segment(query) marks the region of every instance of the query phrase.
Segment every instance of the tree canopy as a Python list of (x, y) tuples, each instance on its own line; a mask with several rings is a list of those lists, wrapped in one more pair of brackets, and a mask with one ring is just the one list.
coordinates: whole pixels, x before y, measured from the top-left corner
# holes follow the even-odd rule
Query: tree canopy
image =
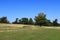
[[(38, 13), (38, 15), (34, 17), (34, 22), (32, 18), (20, 18), (22, 19), (16, 18), (17, 19), (13, 22), (11, 23), (14, 24), (23, 24), (34, 25), (47, 26), (60, 26), (59, 22), (58, 24), (58, 19), (55, 19), (55, 20), (51, 22), (52, 21), (46, 18), (46, 13), (45, 15), (42, 11), (41, 13)], [(0, 19), (0, 23), (10, 23), (7, 18), (8, 17), (1, 17)]]
[(46, 26), (50, 24), (46, 17), (47, 16), (43, 13), (39, 13), (36, 17), (35, 15), (35, 24), (42, 26)]
[(0, 19), (0, 23), (9, 23), (8, 19), (6, 18), (8, 17), (1, 17)]

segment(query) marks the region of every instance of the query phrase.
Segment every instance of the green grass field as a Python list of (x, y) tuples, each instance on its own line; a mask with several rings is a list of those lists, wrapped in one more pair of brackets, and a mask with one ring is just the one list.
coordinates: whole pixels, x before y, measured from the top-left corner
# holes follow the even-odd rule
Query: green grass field
[[(21, 28), (17, 27), (19, 28), (15, 27), (14, 30), (13, 27), (8, 27), (4, 26), (6, 27), (0, 27), (0, 40), (60, 40), (60, 29), (52, 29), (50, 28), (51, 29), (45, 28)], [(8, 30), (13, 30), (15, 31), (6, 31)], [(11, 29), (6, 29), (9, 28)], [(5, 28), (5, 29), (4, 30), (4, 28)], [(16, 30), (17, 30), (17, 31), (16, 32)]]

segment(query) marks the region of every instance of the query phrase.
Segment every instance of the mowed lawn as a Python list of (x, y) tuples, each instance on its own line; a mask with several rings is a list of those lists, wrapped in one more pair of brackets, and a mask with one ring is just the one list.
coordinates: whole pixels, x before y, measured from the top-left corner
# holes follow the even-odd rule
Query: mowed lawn
[[(35, 28), (32, 29), (28, 28), (19, 28), (15, 30), (18, 30), (16, 31), (8, 31), (4, 30), (6, 31), (3, 30), (3, 32), (0, 32), (0, 40), (60, 40), (60, 29), (54, 29), (42, 28), (33, 29)], [(2, 29), (1, 28), (1, 30), (2, 30)]]

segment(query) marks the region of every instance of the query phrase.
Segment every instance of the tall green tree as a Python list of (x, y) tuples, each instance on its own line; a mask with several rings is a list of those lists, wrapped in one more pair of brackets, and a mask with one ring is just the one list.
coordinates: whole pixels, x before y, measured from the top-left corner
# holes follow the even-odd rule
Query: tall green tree
[(48, 25), (46, 26), (53, 26), (52, 22), (50, 20), (46, 20), (49, 21), (47, 23)]
[(19, 20), (19, 24), (22, 24), (22, 20), (20, 18)]
[(20, 24), (28, 24), (28, 18), (21, 18), (19, 21)]
[(59, 26), (58, 19), (55, 19), (53, 22), (53, 26)]
[(29, 24), (33, 25), (34, 23), (32, 18), (30, 18), (28, 22), (28, 24)]
[(8, 17), (1, 17), (0, 19), (0, 23), (9, 23), (8, 19), (6, 18)]
[(35, 17), (35, 24), (38, 25), (43, 26), (47, 26), (49, 22), (48, 21), (45, 14), (44, 13), (40, 13), (36, 16)]
[(19, 22), (17, 17), (16, 19), (13, 23), (12, 21), (13, 24), (18, 24)]

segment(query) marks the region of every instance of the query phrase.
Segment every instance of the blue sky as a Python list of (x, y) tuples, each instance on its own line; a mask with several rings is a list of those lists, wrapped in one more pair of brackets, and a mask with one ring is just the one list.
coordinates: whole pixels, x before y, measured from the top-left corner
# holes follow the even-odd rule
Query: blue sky
[(15, 18), (20, 18), (24, 17), (31, 18), (29, 17), (33, 18), (37, 15), (39, 14), (37, 13), (44, 12), (46, 14), (47, 18), (51, 20), (51, 21), (57, 18), (60, 23), (60, 0), (0, 0), (0, 17), (5, 16), (7, 16), (9, 20), (10, 22), (11, 20), (11, 22), (15, 20)]

